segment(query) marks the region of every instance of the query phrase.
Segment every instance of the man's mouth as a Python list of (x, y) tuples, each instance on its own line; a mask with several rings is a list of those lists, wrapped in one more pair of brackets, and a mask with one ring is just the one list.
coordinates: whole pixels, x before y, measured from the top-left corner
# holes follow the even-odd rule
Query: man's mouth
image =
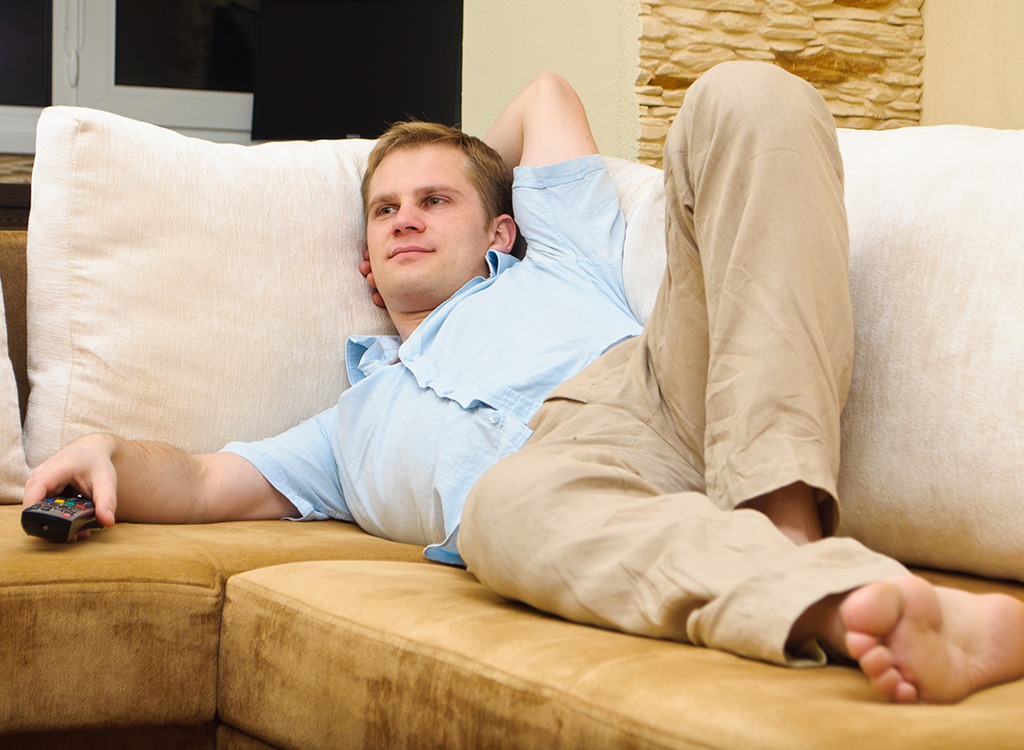
[(393, 258), (401, 255), (430, 253), (434, 251), (423, 246), (413, 245), (408, 245), (406, 246), (401, 246), (394, 248), (391, 252), (389, 257)]

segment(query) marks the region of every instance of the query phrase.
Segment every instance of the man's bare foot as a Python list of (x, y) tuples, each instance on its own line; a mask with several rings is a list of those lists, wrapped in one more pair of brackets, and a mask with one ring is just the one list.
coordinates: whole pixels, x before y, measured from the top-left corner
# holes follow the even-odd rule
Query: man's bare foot
[(840, 605), (839, 614), (846, 631), (845, 646), (878, 692), (897, 703), (953, 703), (983, 688), (1024, 677), (1024, 603), (1007, 596), (996, 594), (979, 595), (932, 585), (917, 576), (906, 575), (870, 584), (851, 592)]

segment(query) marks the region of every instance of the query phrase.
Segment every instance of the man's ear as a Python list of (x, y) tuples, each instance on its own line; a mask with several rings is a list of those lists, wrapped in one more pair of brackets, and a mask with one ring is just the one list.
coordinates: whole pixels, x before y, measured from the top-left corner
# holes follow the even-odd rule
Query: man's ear
[(503, 253), (508, 253), (512, 252), (517, 235), (517, 227), (512, 217), (507, 214), (503, 214), (496, 217), (492, 222), (492, 239), (490, 244), (490, 248)]

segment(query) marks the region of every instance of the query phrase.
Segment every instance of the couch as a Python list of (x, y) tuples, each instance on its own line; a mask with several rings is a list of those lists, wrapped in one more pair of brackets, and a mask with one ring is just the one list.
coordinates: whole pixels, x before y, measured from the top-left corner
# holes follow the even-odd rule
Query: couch
[[(370, 144), (364, 141), (277, 143), (248, 147), (208, 143), (103, 112), (54, 106), (39, 119), (29, 232), (0, 232), (7, 347), (0, 383), (0, 747), (388, 748), (392, 747), (765, 748), (1019, 748), (1024, 746), (1024, 682), (990, 688), (954, 706), (892, 706), (877, 698), (857, 671), (844, 665), (794, 671), (704, 649), (572, 624), (494, 596), (464, 570), (426, 563), (418, 547), (377, 539), (345, 523), (244, 522), (187, 527), (121, 523), (80, 544), (56, 545), (27, 537), (19, 528), (20, 492), (29, 468), (78, 435), (97, 430), (167, 441), (191, 451), (214, 451), (228, 441), (274, 434), (329, 405), (346, 385), (342, 356), (347, 333), (388, 331), (388, 320), (372, 306), (356, 267), (362, 245), (358, 182)], [(880, 132), (840, 131), (846, 168), (857, 351), (850, 399), (844, 415), (841, 530), (913, 566), (934, 581), (975, 591), (998, 590), (1024, 596), (1024, 269), (1023, 265), (1024, 133), (948, 126)], [(661, 174), (654, 168), (608, 158), (629, 224), (623, 272), (631, 306), (641, 320), (649, 313), (663, 264)]]

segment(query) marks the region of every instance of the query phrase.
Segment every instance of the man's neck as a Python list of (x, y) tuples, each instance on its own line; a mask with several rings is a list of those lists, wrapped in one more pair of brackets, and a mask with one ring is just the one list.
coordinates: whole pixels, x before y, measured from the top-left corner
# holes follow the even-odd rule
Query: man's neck
[(390, 316), (402, 341), (406, 341), (413, 332), (433, 310), (425, 310), (405, 313), (390, 313)]

